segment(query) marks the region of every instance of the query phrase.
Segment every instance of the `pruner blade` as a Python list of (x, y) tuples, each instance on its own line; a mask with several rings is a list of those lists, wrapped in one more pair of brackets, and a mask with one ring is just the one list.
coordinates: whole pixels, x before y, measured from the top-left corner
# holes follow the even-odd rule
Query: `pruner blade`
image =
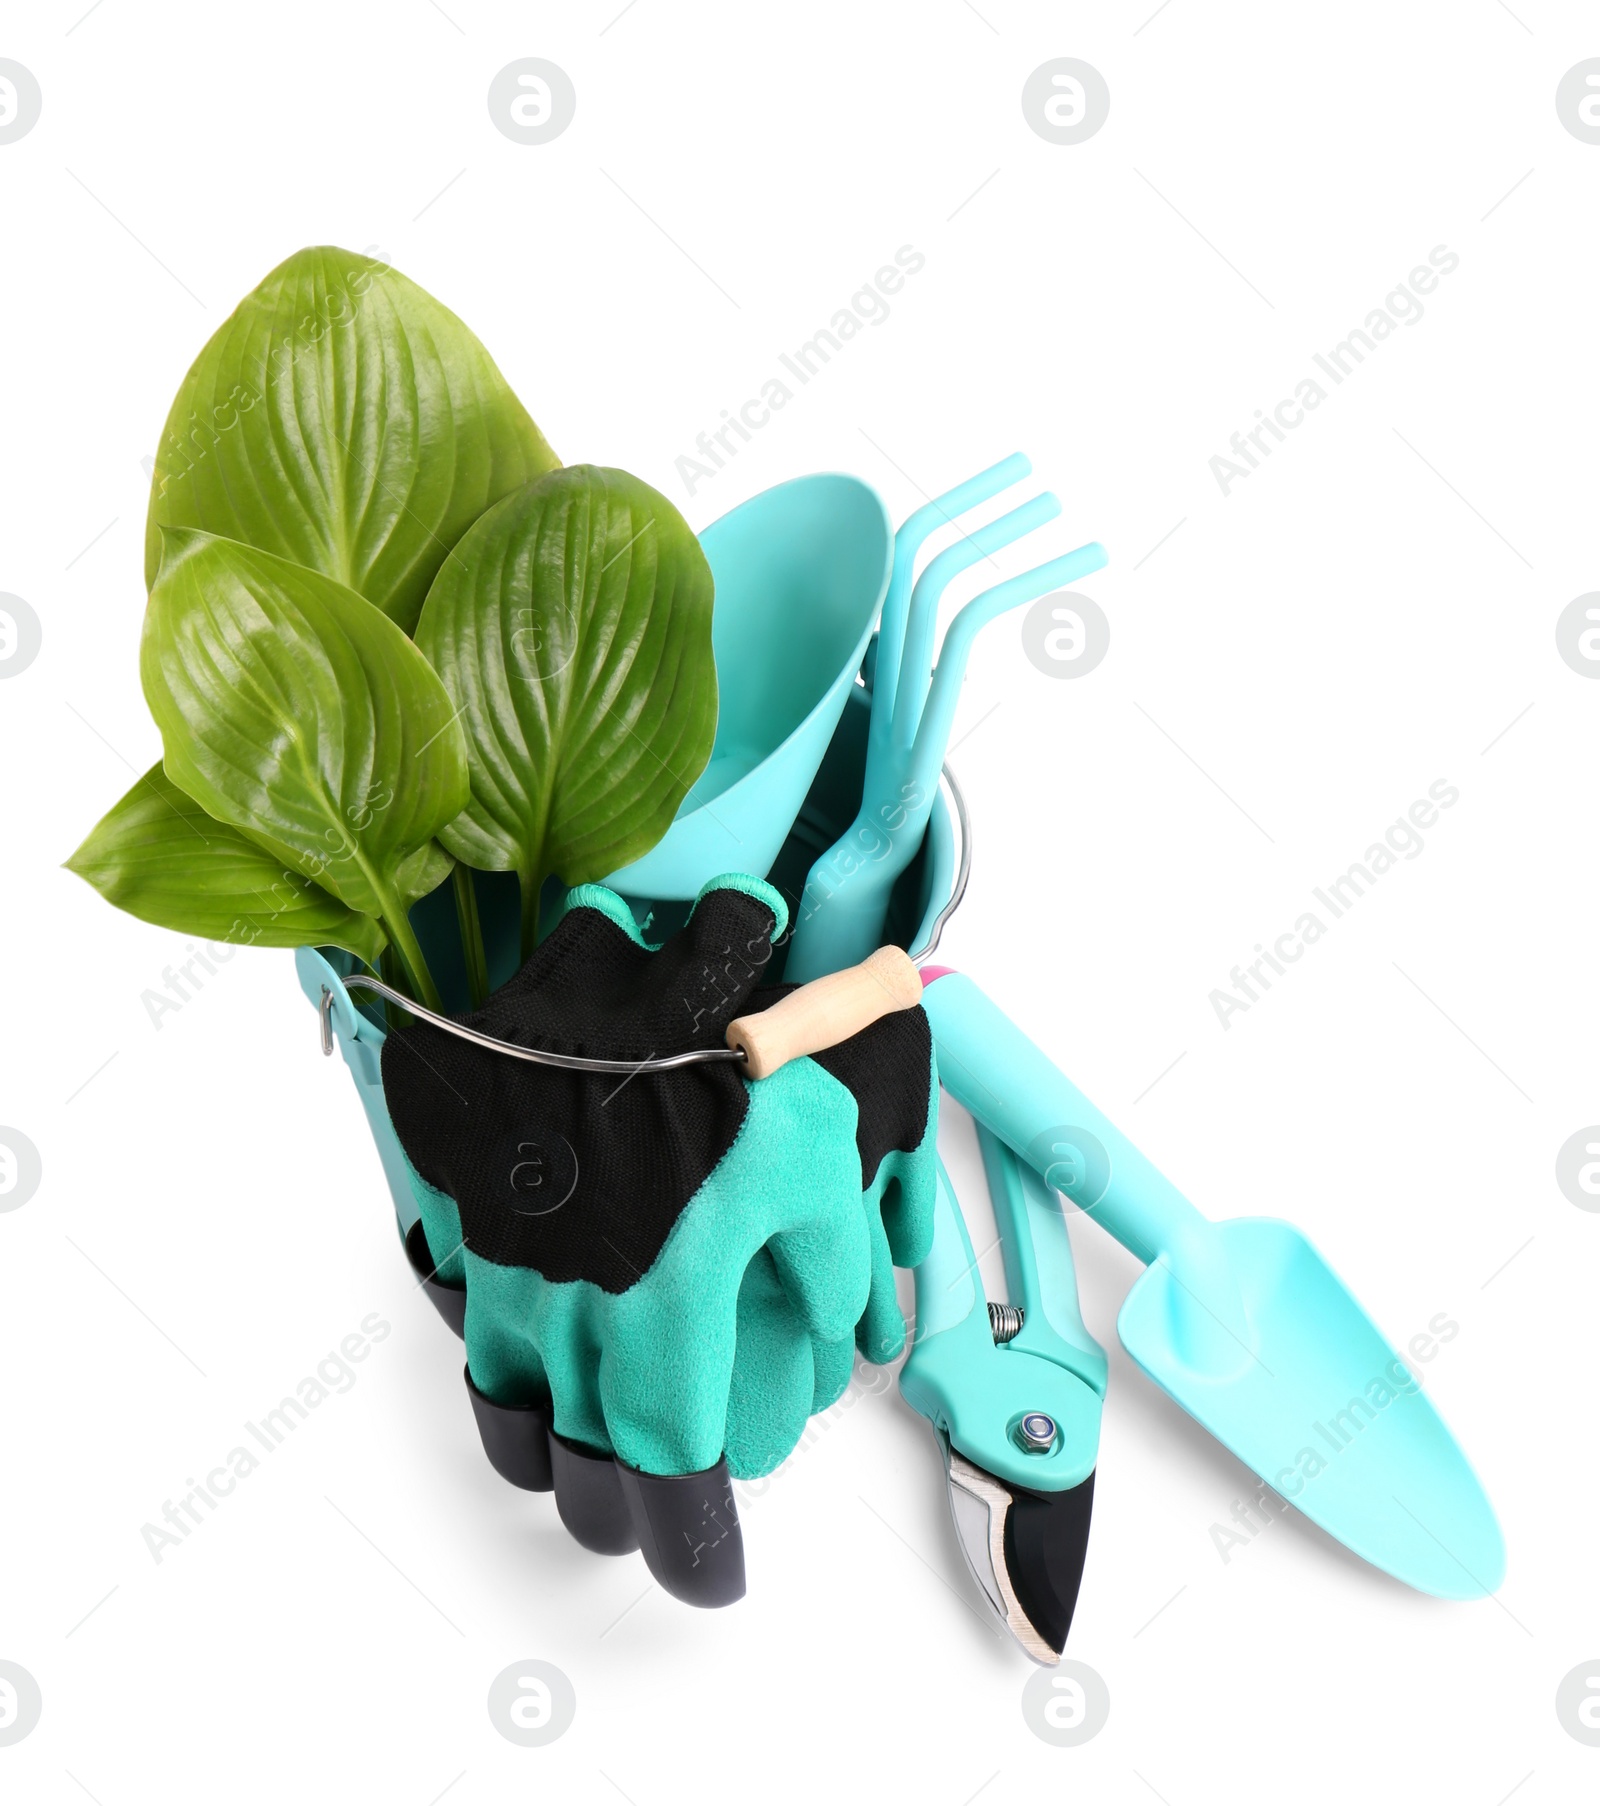
[(999, 1479), (963, 1456), (941, 1435), (952, 1518), (967, 1563), (992, 1609), (1032, 1660), (1050, 1666), (1060, 1660), (1074, 1613), (1086, 1557), (1094, 1487), (1094, 1472), (1074, 1487), (1055, 1493), (1036, 1492)]

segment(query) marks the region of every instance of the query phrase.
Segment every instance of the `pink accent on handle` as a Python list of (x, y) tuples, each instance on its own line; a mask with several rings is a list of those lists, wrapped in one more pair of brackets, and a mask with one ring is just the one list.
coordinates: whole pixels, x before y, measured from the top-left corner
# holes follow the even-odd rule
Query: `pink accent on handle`
[(957, 969), (952, 967), (939, 965), (931, 965), (920, 968), (919, 974), (925, 988), (939, 978), (955, 973)]

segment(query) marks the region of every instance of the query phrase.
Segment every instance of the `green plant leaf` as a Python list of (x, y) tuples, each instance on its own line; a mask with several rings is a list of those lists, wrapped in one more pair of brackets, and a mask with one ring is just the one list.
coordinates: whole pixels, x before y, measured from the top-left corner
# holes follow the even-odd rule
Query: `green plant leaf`
[(283, 948), (332, 943), (375, 965), (386, 939), (374, 918), (358, 914), (230, 826), (213, 819), (155, 765), (106, 814), (66, 864), (118, 908), (154, 925), (215, 942)]
[(468, 800), (465, 739), (445, 687), (400, 628), (348, 588), (307, 568), (232, 541), (174, 529), (149, 602), (140, 651), (145, 696), (162, 734), (167, 774), (214, 818), (231, 824), (357, 912), (378, 918), (431, 1005), (436, 997), (405, 915), (410, 904), (445, 879), (450, 861), (433, 840)]
[(302, 563), (355, 589), (410, 631), (437, 570), (463, 532), (493, 502), (559, 462), (481, 344), (458, 317), (383, 263), (332, 246), (297, 251), (248, 295), (201, 351), (174, 400), (157, 453), (147, 526), (146, 582), (153, 586), (160, 565), (162, 528), (195, 527)]
[(433, 583), (416, 637), (463, 714), (471, 774), (471, 799), (440, 837), (457, 859), (482, 869), (516, 871), (523, 889), (525, 951), (531, 947), (540, 885), (553, 872), (571, 885), (592, 881), (641, 856), (659, 840), (711, 752), (717, 717), (717, 687), (711, 640), (713, 577), (689, 525), (664, 497), (625, 472), (580, 465), (543, 476), (496, 505), (469, 531)]

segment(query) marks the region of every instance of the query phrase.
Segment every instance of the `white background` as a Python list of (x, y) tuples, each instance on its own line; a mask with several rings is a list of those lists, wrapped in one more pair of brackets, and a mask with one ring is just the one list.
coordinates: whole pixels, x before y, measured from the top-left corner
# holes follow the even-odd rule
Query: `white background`
[[(0, 1220), (1, 1652), (40, 1681), (43, 1721), (0, 1759), (7, 1800), (445, 1799), (908, 1796), (939, 1806), (1006, 1798), (1570, 1801), (1594, 1797), (1600, 1757), (1562, 1732), (1555, 1687), (1600, 1650), (1592, 1390), (1597, 1219), (1556, 1187), (1556, 1149), (1596, 1117), (1594, 751), (1600, 692), (1557, 657), (1556, 615), (1593, 587), (1599, 151), (1561, 129), (1556, 81), (1600, 46), (1593, 10), (1556, 0), (1302, 7), (933, 1), (923, 4), (497, 6), (485, 0), (245, 5), (11, 3), (0, 42), (42, 85), (41, 123), (0, 152), (0, 585), (38, 610), (43, 653), (0, 691), (4, 895), (0, 1116), (42, 1150), (38, 1195)], [(696, 526), (785, 476), (845, 467), (878, 486), (895, 516), (1009, 450), (1026, 448), (1066, 515), (1005, 568), (1097, 536), (1113, 563), (1084, 585), (1111, 617), (1111, 655), (1092, 676), (1060, 683), (1025, 661), (1016, 617), (990, 630), (972, 659), (954, 755), (978, 825), (977, 872), (944, 954), (969, 969), (1209, 1214), (1282, 1214), (1306, 1228), (1397, 1342), (1445, 1310), (1461, 1328), (1424, 1377), (1497, 1502), (1511, 1554), (1499, 1601), (1449, 1605), (1405, 1591), (1292, 1517), (1222, 1563), (1210, 1537), (1246, 1472), (1132, 1369), (1113, 1328), (1133, 1259), (1076, 1222), (1086, 1317), (1112, 1358), (1090, 1559), (1069, 1651), (1110, 1686), (1107, 1729), (1070, 1751), (1037, 1740), (1018, 1705), (1030, 1665), (987, 1627), (949, 1525), (932, 1435), (890, 1387), (858, 1398), (744, 1510), (750, 1596), (734, 1610), (699, 1615), (565, 1537), (550, 1502), (499, 1483), (477, 1451), (454, 1342), (409, 1285), (378, 1164), (341, 1065), (323, 1062), (287, 954), (244, 953), (157, 1031), (140, 1000), (185, 944), (112, 911), (58, 864), (160, 747), (136, 681), (147, 457), (184, 369), (236, 300), (298, 245), (377, 246), (478, 331), (563, 458), (623, 464), (672, 495)], [(158, 1567), (139, 1531), (372, 1310), (394, 1329), (338, 1396)], [(1461, 802), (1260, 1004), (1221, 1029), (1207, 995), (1442, 777)], [(893, 306), (692, 498), (673, 464), (905, 243), (928, 260)], [(1440, 244), (1461, 267), (1258, 471), (1224, 498), (1207, 465)], [(538, 1751), (502, 1740), (484, 1710), (491, 1678), (530, 1656), (560, 1665), (578, 1690), (573, 1729)], [(529, 54), (556, 60), (577, 85), (576, 123), (548, 146), (509, 142), (485, 107), (494, 73)], [(1072, 148), (1030, 132), (1019, 101), (1029, 71), (1063, 54), (1089, 60), (1110, 83), (1110, 122)], [(955, 1110), (947, 1134), (968, 1200), (981, 1191)]]

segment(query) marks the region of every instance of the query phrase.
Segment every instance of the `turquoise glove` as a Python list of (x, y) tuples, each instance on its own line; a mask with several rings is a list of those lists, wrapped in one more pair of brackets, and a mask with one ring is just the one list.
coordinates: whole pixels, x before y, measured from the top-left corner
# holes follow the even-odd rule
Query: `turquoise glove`
[[(927, 1022), (919, 1008), (886, 1017), (843, 1045), (752, 1082), (726, 1062), (619, 1080), (517, 1062), (418, 1024), (390, 1034), (382, 1054), (386, 1100), (411, 1166), (427, 1239), (443, 1278), (465, 1280), (468, 1369), (476, 1390), (497, 1407), (548, 1409), (557, 1436), (649, 1475), (699, 1474), (724, 1459), (734, 1476), (768, 1473), (792, 1450), (809, 1415), (840, 1397), (852, 1371), (852, 1341), (872, 1361), (899, 1354), (906, 1330), (894, 1298), (893, 1265), (918, 1262), (931, 1243), (937, 1089)], [(727, 1022), (777, 999), (758, 982), (788, 918), (780, 894), (758, 880), (730, 877), (706, 887), (685, 927), (660, 949), (644, 943), (622, 899), (595, 885), (570, 892), (566, 914), (513, 981), (467, 1022), (491, 1036), (558, 1051), (633, 1060), (722, 1044)]]

